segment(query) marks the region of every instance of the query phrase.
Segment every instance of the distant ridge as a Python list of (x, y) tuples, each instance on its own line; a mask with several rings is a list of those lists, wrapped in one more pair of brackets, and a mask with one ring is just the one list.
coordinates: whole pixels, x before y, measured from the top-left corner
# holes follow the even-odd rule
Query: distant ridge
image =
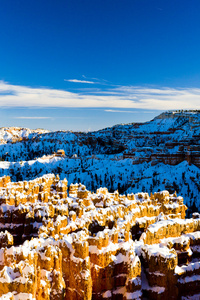
[[(199, 182), (200, 174), (200, 110), (181, 111), (164, 111), (152, 120), (144, 123), (136, 123), (122, 124), (92, 132), (54, 131), (40, 130), (42, 129), (32, 130), (27, 128), (9, 127), (0, 128), (0, 175), (11, 175), (13, 181), (31, 179), (51, 172), (60, 174), (61, 178), (67, 177), (69, 182), (82, 182), (92, 191), (99, 185), (106, 185), (111, 192), (118, 188), (120, 193), (127, 192), (147, 191), (148, 192), (167, 189), (172, 193), (176, 190), (183, 196), (189, 208), (195, 205), (200, 208), (200, 186)], [(66, 157), (55, 157), (53, 153), (63, 148)]]

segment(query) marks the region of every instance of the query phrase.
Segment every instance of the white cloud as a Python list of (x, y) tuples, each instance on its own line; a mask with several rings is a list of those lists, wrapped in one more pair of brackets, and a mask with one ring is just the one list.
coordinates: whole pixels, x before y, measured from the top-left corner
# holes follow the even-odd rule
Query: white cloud
[(76, 83), (81, 83), (94, 84), (95, 82), (85, 80), (71, 79), (66, 80), (68, 79), (64, 79), (64, 81), (66, 81)]
[(38, 117), (26, 116), (28, 117), (24, 116), (20, 116), (22, 117), (14, 117), (14, 119), (54, 119), (51, 117)]
[(3, 81), (0, 81), (0, 107), (61, 107), (84, 108), (105, 108), (112, 109), (116, 108), (121, 110), (126, 109), (164, 110), (187, 109), (200, 109), (200, 89), (196, 88), (187, 88), (183, 89), (177, 88), (157, 88), (145, 87), (123, 86), (118, 86), (114, 88), (109, 88), (106, 90), (99, 91), (96, 93), (91, 91), (85, 90), (83, 92), (75, 93), (61, 90), (46, 88), (34, 88), (9, 84)]
[(107, 112), (120, 113), (138, 113), (138, 111), (129, 111), (119, 110), (107, 109), (103, 111)]

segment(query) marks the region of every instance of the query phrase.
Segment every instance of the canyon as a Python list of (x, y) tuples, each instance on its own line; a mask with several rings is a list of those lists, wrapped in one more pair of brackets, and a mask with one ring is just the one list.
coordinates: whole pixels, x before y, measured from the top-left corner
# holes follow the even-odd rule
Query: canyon
[(8, 176), (0, 177), (0, 245), (0, 300), (19, 300), (104, 299), (198, 299), (200, 295), (200, 217), (199, 213), (194, 213), (192, 218), (185, 218), (186, 208), (182, 197), (164, 190), (150, 195), (142, 192), (134, 194), (120, 195), (118, 191), (110, 193), (107, 188), (100, 187), (96, 192), (90, 192), (82, 183), (69, 185), (66, 179), (61, 180), (58, 175), (48, 174), (30, 181), (12, 182)]
[[(13, 181), (28, 180), (50, 173), (59, 174), (61, 179), (67, 178), (69, 183), (83, 183), (93, 192), (100, 186), (105, 186), (111, 191), (118, 189), (120, 193), (136, 193), (141, 191), (150, 193), (167, 189), (171, 193), (177, 192), (182, 195), (188, 208), (187, 212), (188, 216), (200, 209), (199, 193), (200, 189), (199, 180), (200, 174), (199, 170), (200, 162), (200, 111), (167, 111), (148, 122), (117, 125), (94, 132), (83, 132), (61, 131), (52, 132), (42, 129), (31, 130), (26, 128), (9, 127), (0, 129), (0, 176), (11, 176)], [(58, 150), (63, 150), (64, 155), (59, 155)]]

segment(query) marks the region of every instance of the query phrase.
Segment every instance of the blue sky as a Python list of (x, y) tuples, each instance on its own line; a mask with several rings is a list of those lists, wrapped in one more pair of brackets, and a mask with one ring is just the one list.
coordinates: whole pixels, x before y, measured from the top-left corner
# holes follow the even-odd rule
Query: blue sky
[(33, 0), (20, 0), (16, 1), (2, 0), (0, 7), (0, 126), (21, 126), (33, 128), (40, 127), (53, 130), (65, 129), (70, 130), (94, 130), (120, 123), (136, 122), (149, 120), (161, 112), (168, 109), (200, 109), (200, 20), (199, 16), (200, 6), (199, 0), (103, 0)]

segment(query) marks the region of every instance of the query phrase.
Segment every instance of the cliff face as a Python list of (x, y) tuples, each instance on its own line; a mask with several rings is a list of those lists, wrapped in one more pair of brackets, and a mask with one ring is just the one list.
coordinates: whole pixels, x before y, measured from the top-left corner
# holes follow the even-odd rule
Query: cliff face
[(200, 221), (199, 214), (194, 214), (193, 219), (185, 219), (186, 207), (183, 202), (183, 198), (165, 191), (152, 194), (142, 193), (121, 195), (116, 191), (110, 194), (106, 188), (100, 188), (94, 193), (90, 193), (83, 184), (71, 184), (68, 190), (68, 181), (51, 174), (29, 181), (11, 182), (9, 177), (0, 178), (0, 211), (1, 215), (0, 252), (0, 299), (28, 300), (33, 299), (39, 300), (48, 299), (57, 300), (66, 299), (141, 299), (145, 297), (149, 299), (179, 299), (183, 296), (196, 295), (200, 292), (199, 278), (200, 270), (200, 253), (199, 249), (200, 239)]

